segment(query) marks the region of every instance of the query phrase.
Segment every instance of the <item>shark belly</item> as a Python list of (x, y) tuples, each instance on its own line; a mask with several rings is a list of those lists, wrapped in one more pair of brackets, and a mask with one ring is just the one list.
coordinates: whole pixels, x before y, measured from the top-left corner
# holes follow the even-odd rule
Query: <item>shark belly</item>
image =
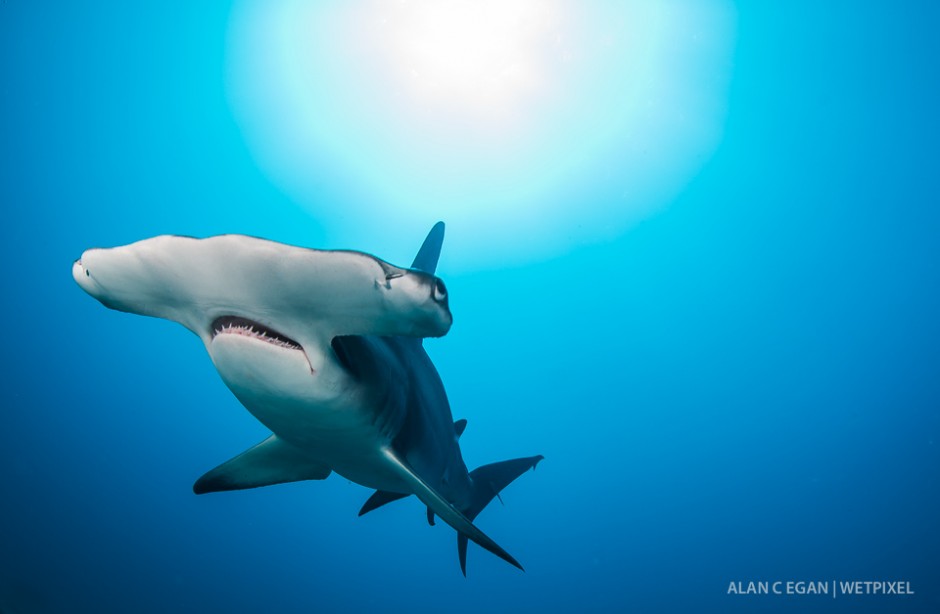
[(329, 356), (311, 354), (310, 348), (303, 351), (282, 348), (248, 337), (233, 335), (218, 335), (207, 344), (210, 355), (223, 381), (248, 411), (280, 439), (301, 450), (313, 460), (324, 464), (343, 477), (370, 488), (406, 492), (411, 491), (390, 465), (384, 451), (394, 438), (394, 427), (384, 414), (378, 410), (368, 388), (359, 384)]

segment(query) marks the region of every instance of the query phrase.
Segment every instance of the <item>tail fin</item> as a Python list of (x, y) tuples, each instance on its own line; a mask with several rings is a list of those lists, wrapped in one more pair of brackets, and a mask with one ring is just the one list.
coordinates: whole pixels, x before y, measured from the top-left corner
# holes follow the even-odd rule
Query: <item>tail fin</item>
[[(484, 465), (470, 472), (473, 485), (472, 501), (467, 508), (463, 510), (464, 515), (472, 522), (494, 497), (499, 497), (500, 491), (529, 469), (534, 469), (544, 456), (538, 455), (532, 457), (520, 458)], [(466, 577), (466, 555), (468, 540), (467, 536), (462, 533), (458, 532), (458, 554), (462, 572)]]

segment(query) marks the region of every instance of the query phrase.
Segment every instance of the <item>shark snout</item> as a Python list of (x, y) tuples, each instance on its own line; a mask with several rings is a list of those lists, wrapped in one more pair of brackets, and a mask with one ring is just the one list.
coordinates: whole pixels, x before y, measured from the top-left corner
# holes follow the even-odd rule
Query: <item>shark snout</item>
[(82, 286), (82, 280), (87, 277), (90, 277), (90, 273), (84, 268), (81, 257), (74, 261), (72, 268), (72, 273), (73, 277), (78, 284)]
[(94, 297), (98, 298), (96, 290), (97, 284), (91, 275), (90, 271), (83, 262), (83, 258), (79, 258), (73, 262), (72, 271), (73, 278), (80, 287), (87, 293)]

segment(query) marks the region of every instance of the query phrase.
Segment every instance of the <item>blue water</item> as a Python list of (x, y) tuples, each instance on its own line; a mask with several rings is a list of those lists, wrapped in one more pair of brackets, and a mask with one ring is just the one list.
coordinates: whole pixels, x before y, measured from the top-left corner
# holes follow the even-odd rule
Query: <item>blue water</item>
[[(357, 518), (368, 491), (341, 479), (195, 497), (189, 488), (200, 474), (265, 437), (265, 431), (225, 389), (196, 338), (175, 324), (107, 311), (74, 286), (69, 267), (86, 247), (117, 245), (163, 233), (203, 236), (235, 231), (307, 246), (364, 249), (401, 265), (414, 253), (358, 243), (298, 204), (258, 169), (234, 119), (225, 92), (227, 4), (0, 1), (0, 5), (0, 194), (3, 204), (0, 405), (0, 613), (33, 612), (847, 611), (940, 612), (940, 156), (938, 11), (928, 3), (791, 2), (738, 4), (727, 113), (717, 149), (669, 204), (616, 236), (511, 268), (461, 268), (461, 254), (446, 251), (440, 272), (448, 284), (456, 323), (448, 337), (426, 344), (447, 386), (455, 416), (470, 420), (461, 444), (468, 466), (537, 453), (547, 458), (480, 516), (477, 523), (526, 566), (524, 575), (471, 544), (467, 580), (459, 572), (452, 529), (426, 526), (423, 508), (412, 499)], [(914, 596), (732, 596), (728, 583), (753, 581), (905, 580)], [(423, 226), (390, 228), (389, 246), (420, 242), (434, 219)]]

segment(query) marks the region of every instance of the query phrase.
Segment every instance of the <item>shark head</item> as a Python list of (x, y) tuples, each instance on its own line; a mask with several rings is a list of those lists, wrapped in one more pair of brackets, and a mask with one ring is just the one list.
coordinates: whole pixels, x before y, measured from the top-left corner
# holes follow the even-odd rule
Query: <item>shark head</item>
[(239, 235), (227, 235), (201, 239), (165, 235), (116, 248), (87, 250), (72, 266), (72, 275), (80, 287), (110, 309), (174, 320), (200, 336), (224, 381), (246, 405), (278, 407), (278, 411), (291, 412), (302, 406), (350, 396), (350, 379), (337, 361), (330, 343), (338, 336), (367, 335), (422, 337), (445, 335), (452, 323), (446, 287), (432, 272), (398, 267), (361, 252), (312, 250)]
[(203, 239), (175, 236), (162, 236), (115, 248), (86, 250), (72, 266), (72, 275), (80, 287), (108, 308), (180, 322), (208, 342), (220, 327), (247, 320), (261, 329), (280, 332), (279, 339), (289, 346), (338, 335), (365, 334), (423, 337), (444, 336), (452, 323), (445, 283), (431, 273), (398, 267), (361, 252), (305, 249), (241, 235), (225, 235)]

